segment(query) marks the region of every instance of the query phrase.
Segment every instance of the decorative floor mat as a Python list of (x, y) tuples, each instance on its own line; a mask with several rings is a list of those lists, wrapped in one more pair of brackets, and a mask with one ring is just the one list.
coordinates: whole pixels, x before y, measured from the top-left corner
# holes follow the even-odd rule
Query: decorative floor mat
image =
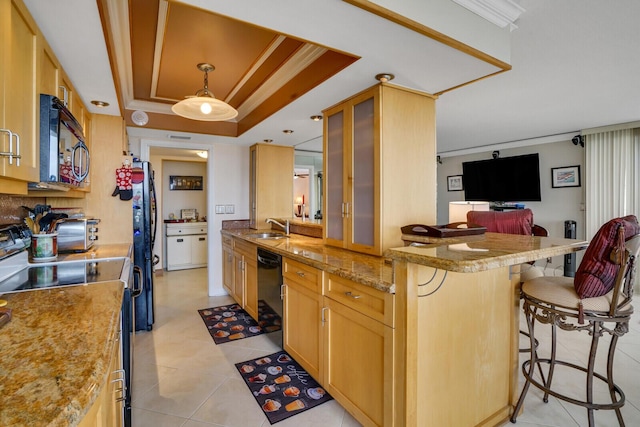
[(333, 399), (307, 372), (284, 351), (281, 351), (264, 357), (234, 364), (238, 370), (271, 424), (276, 423), (297, 414)]
[(219, 344), (280, 330), (282, 322), (281, 318), (265, 301), (259, 300), (259, 321), (257, 322), (244, 310), (237, 304), (228, 305), (198, 310), (211, 336), (216, 344)]

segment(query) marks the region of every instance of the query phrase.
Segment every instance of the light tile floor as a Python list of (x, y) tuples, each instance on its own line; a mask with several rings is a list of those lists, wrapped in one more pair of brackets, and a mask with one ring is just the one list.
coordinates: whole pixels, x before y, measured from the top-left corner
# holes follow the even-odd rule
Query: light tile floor
[[(203, 268), (168, 272), (155, 276), (156, 322), (151, 332), (140, 332), (135, 335), (133, 394), (133, 426), (138, 427), (201, 427), (208, 426), (231, 427), (265, 427), (270, 425), (235, 368), (236, 363), (279, 351), (267, 334), (221, 345), (215, 345), (196, 310), (232, 303), (231, 297), (207, 297), (207, 269)], [(640, 426), (640, 316), (635, 314), (629, 332), (621, 338), (616, 356), (615, 379), (627, 395), (627, 402), (622, 411), (627, 426)], [(549, 403), (543, 404), (539, 390), (531, 387), (525, 403), (524, 413), (518, 418), (517, 424), (526, 427), (553, 427), (586, 426), (586, 410), (550, 397)], [(334, 400), (276, 424), (281, 427), (355, 427), (360, 425)], [(583, 361), (588, 351), (576, 352), (575, 349), (584, 344), (588, 338), (585, 333), (562, 333), (566, 336), (559, 350), (559, 355)], [(555, 379), (579, 391), (585, 382), (578, 375), (559, 372)], [(596, 412), (596, 426), (618, 426), (617, 420), (611, 411)], [(547, 347), (547, 341), (542, 338), (541, 347)]]

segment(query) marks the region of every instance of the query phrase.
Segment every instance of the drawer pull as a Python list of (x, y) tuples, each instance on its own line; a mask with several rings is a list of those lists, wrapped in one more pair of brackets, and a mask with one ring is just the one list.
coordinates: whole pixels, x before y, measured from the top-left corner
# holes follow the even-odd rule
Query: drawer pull
[(361, 297), (361, 295), (355, 295), (351, 293), (353, 292), (349, 291), (344, 293), (346, 294), (345, 295), (351, 298), (356, 299), (360, 299)]
[(295, 273), (301, 277), (305, 277), (305, 273), (301, 271), (298, 271)]
[(177, 239), (177, 242), (181, 242), (180, 243), (185, 241), (183, 240), (185, 239)]

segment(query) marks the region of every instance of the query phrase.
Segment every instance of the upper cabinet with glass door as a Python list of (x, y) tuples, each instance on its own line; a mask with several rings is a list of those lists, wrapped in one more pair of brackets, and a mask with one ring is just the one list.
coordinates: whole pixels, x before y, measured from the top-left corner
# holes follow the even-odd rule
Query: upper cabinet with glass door
[(374, 255), (382, 255), (387, 248), (402, 246), (401, 227), (413, 223), (436, 224), (436, 179), (435, 96), (387, 84), (378, 84), (324, 111), (324, 165), (325, 171), (324, 240), (326, 244)]

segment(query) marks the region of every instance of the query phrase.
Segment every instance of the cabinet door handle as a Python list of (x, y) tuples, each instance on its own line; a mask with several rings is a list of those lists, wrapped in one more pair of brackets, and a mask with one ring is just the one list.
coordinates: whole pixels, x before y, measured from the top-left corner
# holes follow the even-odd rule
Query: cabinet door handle
[(281, 300), (284, 300), (286, 285), (287, 284), (283, 284), (282, 286), (281, 284), (281, 291), (280, 296)]
[(207, 239), (203, 237), (202, 237), (198, 239), (200, 240), (198, 241), (204, 241)]
[[(16, 160), (16, 165), (19, 166), (20, 166), (20, 157), (21, 159), (20, 150), (20, 138), (18, 134), (14, 132), (13, 135), (15, 136), (16, 140), (16, 154), (12, 157), (14, 157), (18, 160)], [(11, 156), (9, 159), (9, 163), (11, 164)]]
[(345, 218), (345, 204), (344, 201), (341, 205), (341, 217)]
[(344, 216), (348, 218), (350, 215), (350, 203), (346, 202), (345, 205), (345, 212)]
[(180, 242), (184, 242), (184, 239), (177, 239), (176, 241), (180, 243)]
[(350, 291), (346, 292), (345, 291), (345, 295), (351, 298), (355, 299), (359, 299), (363, 296), (359, 295), (355, 295)]
[(304, 278), (305, 277), (305, 273), (301, 271), (298, 271), (295, 273), (299, 276)]
[[(15, 133), (8, 129), (0, 129), (0, 132), (8, 134), (9, 138), (9, 150), (6, 152), (0, 152), (0, 157), (8, 157), (9, 161), (9, 164), (13, 164), (13, 158), (16, 158), (18, 160), (16, 162), (17, 166), (20, 166), (19, 161), (20, 157), (20, 145), (19, 134)], [(15, 154), (13, 151), (13, 139), (15, 135), (16, 141), (17, 152)]]
[(325, 307), (323, 307), (321, 310), (321, 322), (323, 327), (326, 321), (325, 311), (329, 308)]

